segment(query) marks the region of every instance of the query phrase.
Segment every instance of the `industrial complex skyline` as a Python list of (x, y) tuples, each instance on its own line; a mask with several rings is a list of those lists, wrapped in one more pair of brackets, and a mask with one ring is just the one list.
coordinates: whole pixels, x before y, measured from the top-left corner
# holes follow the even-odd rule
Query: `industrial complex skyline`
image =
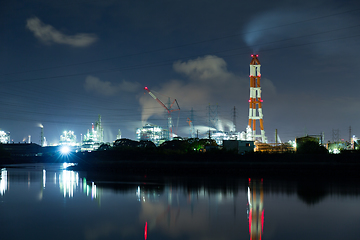
[(360, 102), (358, 97), (360, 65), (360, 2), (335, 0), (273, 1), (260, 0), (255, 3), (238, 1), (168, 0), (151, 1), (77, 0), (70, 1), (17, 0), (0, 3), (0, 129), (11, 133), (11, 141), (21, 142), (30, 135), (33, 142), (40, 143), (40, 123), (44, 128), (44, 134), (48, 142), (59, 142), (60, 134), (71, 129), (79, 139), (81, 134), (85, 134), (101, 114), (105, 141), (114, 141), (120, 128), (123, 138), (136, 139), (135, 130), (148, 123), (166, 127), (168, 116), (164, 109), (144, 90), (145, 86), (157, 93), (162, 102), (166, 102), (168, 98), (177, 99), (181, 111), (173, 112), (173, 131), (183, 137), (189, 137), (190, 129), (187, 121), (193, 113), (193, 126), (204, 136), (214, 115), (212, 106), (216, 106), (216, 114), (222, 129), (229, 131), (235, 118), (237, 131), (244, 131), (248, 125), (249, 113), (249, 64), (252, 58), (250, 54), (258, 54), (261, 65), (261, 94), (264, 129), (269, 143), (274, 141), (276, 128), (281, 139), (285, 141), (308, 134), (325, 134), (325, 141), (333, 141), (334, 129), (340, 139), (349, 140), (349, 134), (360, 135), (360, 129), (358, 125)]

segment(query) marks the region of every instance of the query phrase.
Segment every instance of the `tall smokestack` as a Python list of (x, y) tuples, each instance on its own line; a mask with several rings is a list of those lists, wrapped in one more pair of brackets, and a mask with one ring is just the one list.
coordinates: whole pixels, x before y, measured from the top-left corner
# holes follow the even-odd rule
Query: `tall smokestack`
[[(261, 76), (260, 67), (261, 67), (260, 63), (258, 59), (258, 55), (251, 55), (252, 59), (250, 63), (250, 88), (249, 111), (249, 121), (248, 125), (252, 131), (252, 138), (255, 142), (259, 137), (263, 143), (267, 142), (263, 125), (263, 121), (262, 104), (263, 100), (261, 98), (261, 88), (260, 84)], [(259, 120), (260, 128), (260, 134), (256, 134), (256, 120)]]

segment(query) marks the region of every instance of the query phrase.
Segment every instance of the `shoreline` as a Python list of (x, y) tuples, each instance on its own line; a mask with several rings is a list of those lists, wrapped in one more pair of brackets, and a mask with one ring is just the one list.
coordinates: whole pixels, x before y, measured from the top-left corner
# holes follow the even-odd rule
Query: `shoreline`
[(29, 163), (38, 163), (40, 162), (49, 163), (72, 162), (78, 165), (68, 168), (69, 170), (98, 172), (118, 174), (131, 174), (142, 175), (147, 174), (170, 175), (187, 175), (192, 176), (216, 174), (225, 176), (228, 175), (257, 176), (261, 177), (266, 176), (272, 176), (278, 174), (284, 176), (318, 175), (317, 176), (357, 178), (360, 170), (360, 154), (355, 153), (351, 154), (340, 154), (336, 155), (328, 154), (305, 154), (287, 153), (271, 154), (257, 153), (241, 155), (225, 152), (206, 153), (174, 154), (167, 154), (152, 152), (116, 151), (96, 151), (98, 152), (75, 153), (65, 157), (55, 156), (22, 157), (6, 158), (0, 158), (0, 165), (8, 164)]

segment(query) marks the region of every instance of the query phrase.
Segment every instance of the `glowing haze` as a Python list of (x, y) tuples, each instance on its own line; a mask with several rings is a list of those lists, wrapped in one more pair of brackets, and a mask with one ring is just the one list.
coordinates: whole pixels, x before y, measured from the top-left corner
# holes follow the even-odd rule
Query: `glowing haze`
[[(248, 95), (249, 81), (247, 77), (243, 76), (238, 76), (228, 71), (226, 61), (218, 56), (210, 55), (186, 61), (178, 61), (173, 64), (173, 70), (186, 78), (182, 80), (176, 79), (165, 82), (160, 86), (154, 86), (153, 89), (162, 94), (178, 100), (181, 110), (189, 111), (194, 106), (202, 105), (206, 106), (210, 103), (216, 104), (219, 101), (240, 102), (239, 95)], [(164, 116), (164, 110), (149, 94), (145, 94), (140, 97), (139, 101), (142, 108), (142, 121), (145, 122), (153, 115)], [(275, 87), (270, 80), (264, 78), (263, 86), (270, 95), (276, 92)], [(161, 101), (165, 103), (168, 99), (160, 97)]]

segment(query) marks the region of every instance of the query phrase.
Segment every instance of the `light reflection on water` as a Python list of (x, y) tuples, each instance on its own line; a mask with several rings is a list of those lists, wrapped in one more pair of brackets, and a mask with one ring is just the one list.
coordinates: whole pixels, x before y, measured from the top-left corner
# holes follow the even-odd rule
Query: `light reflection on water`
[[(71, 198), (74, 197), (74, 193), (79, 191), (79, 193), (83, 192), (86, 196), (90, 196), (94, 200), (97, 196), (96, 186), (94, 182), (88, 183), (85, 177), (80, 179), (78, 172), (71, 171), (67, 170), (61, 170), (63, 167), (72, 166), (72, 164), (67, 164), (67, 166), (61, 164), (56, 167), (61, 171), (57, 172), (54, 172), (54, 166), (50, 166), (52, 171), (47, 172), (45, 168), (41, 171), (41, 182), (42, 189), (45, 189), (46, 187), (47, 176), (53, 175), (54, 184), (58, 186), (63, 195), (64, 198), (67, 197)], [(0, 182), (0, 194), (4, 195), (10, 183), (8, 179), (8, 171), (6, 168), (1, 169)], [(26, 172), (27, 180), (27, 184), (29, 188), (33, 179), (36, 183), (38, 176), (30, 173), (34, 170), (27, 170)], [(21, 165), (17, 165), (17, 168), (9, 170), (17, 174), (16, 175), (25, 173), (24, 171), (18, 168)], [(40, 201), (43, 195), (43, 190), (41, 190), (39, 196)], [(25, 164), (26, 168), (28, 168), (30, 164)]]
[(71, 171), (64, 170), (60, 173), (59, 178), (59, 186), (61, 191), (63, 191), (63, 194), (65, 198), (68, 194), (68, 197), (73, 197), (74, 193), (74, 191), (79, 185), (79, 178), (78, 173)]
[[(171, 179), (155, 178), (133, 178), (134, 181), (101, 178), (85, 173), (59, 169), (48, 168), (2, 169), (0, 181), (0, 211), (4, 217), (0, 218), (0, 225), (4, 239), (30, 239), (26, 236), (33, 236), (33, 239), (84, 239), (88, 240), (119, 239), (242, 239), (248, 240), (273, 239), (313, 239), (314, 234), (325, 239), (339, 239), (340, 233), (346, 239), (355, 239), (359, 232), (354, 224), (360, 214), (358, 203), (360, 193), (357, 183), (344, 183), (310, 182), (298, 181), (237, 178), (228, 181), (224, 178)], [(16, 231), (19, 226), (23, 231)], [(64, 230), (59, 232), (59, 226)]]
[(250, 239), (253, 240), (258, 239), (260, 240), (262, 238), (264, 222), (264, 201), (263, 184), (263, 180), (257, 181), (259, 180), (253, 180), (249, 179), (248, 196), (248, 208), (249, 208), (248, 212), (249, 229)]
[(7, 179), (7, 171), (4, 167), (2, 170), (1, 168), (0, 184), (0, 194), (3, 195), (4, 195), (7, 189), (7, 184), (8, 186)]

